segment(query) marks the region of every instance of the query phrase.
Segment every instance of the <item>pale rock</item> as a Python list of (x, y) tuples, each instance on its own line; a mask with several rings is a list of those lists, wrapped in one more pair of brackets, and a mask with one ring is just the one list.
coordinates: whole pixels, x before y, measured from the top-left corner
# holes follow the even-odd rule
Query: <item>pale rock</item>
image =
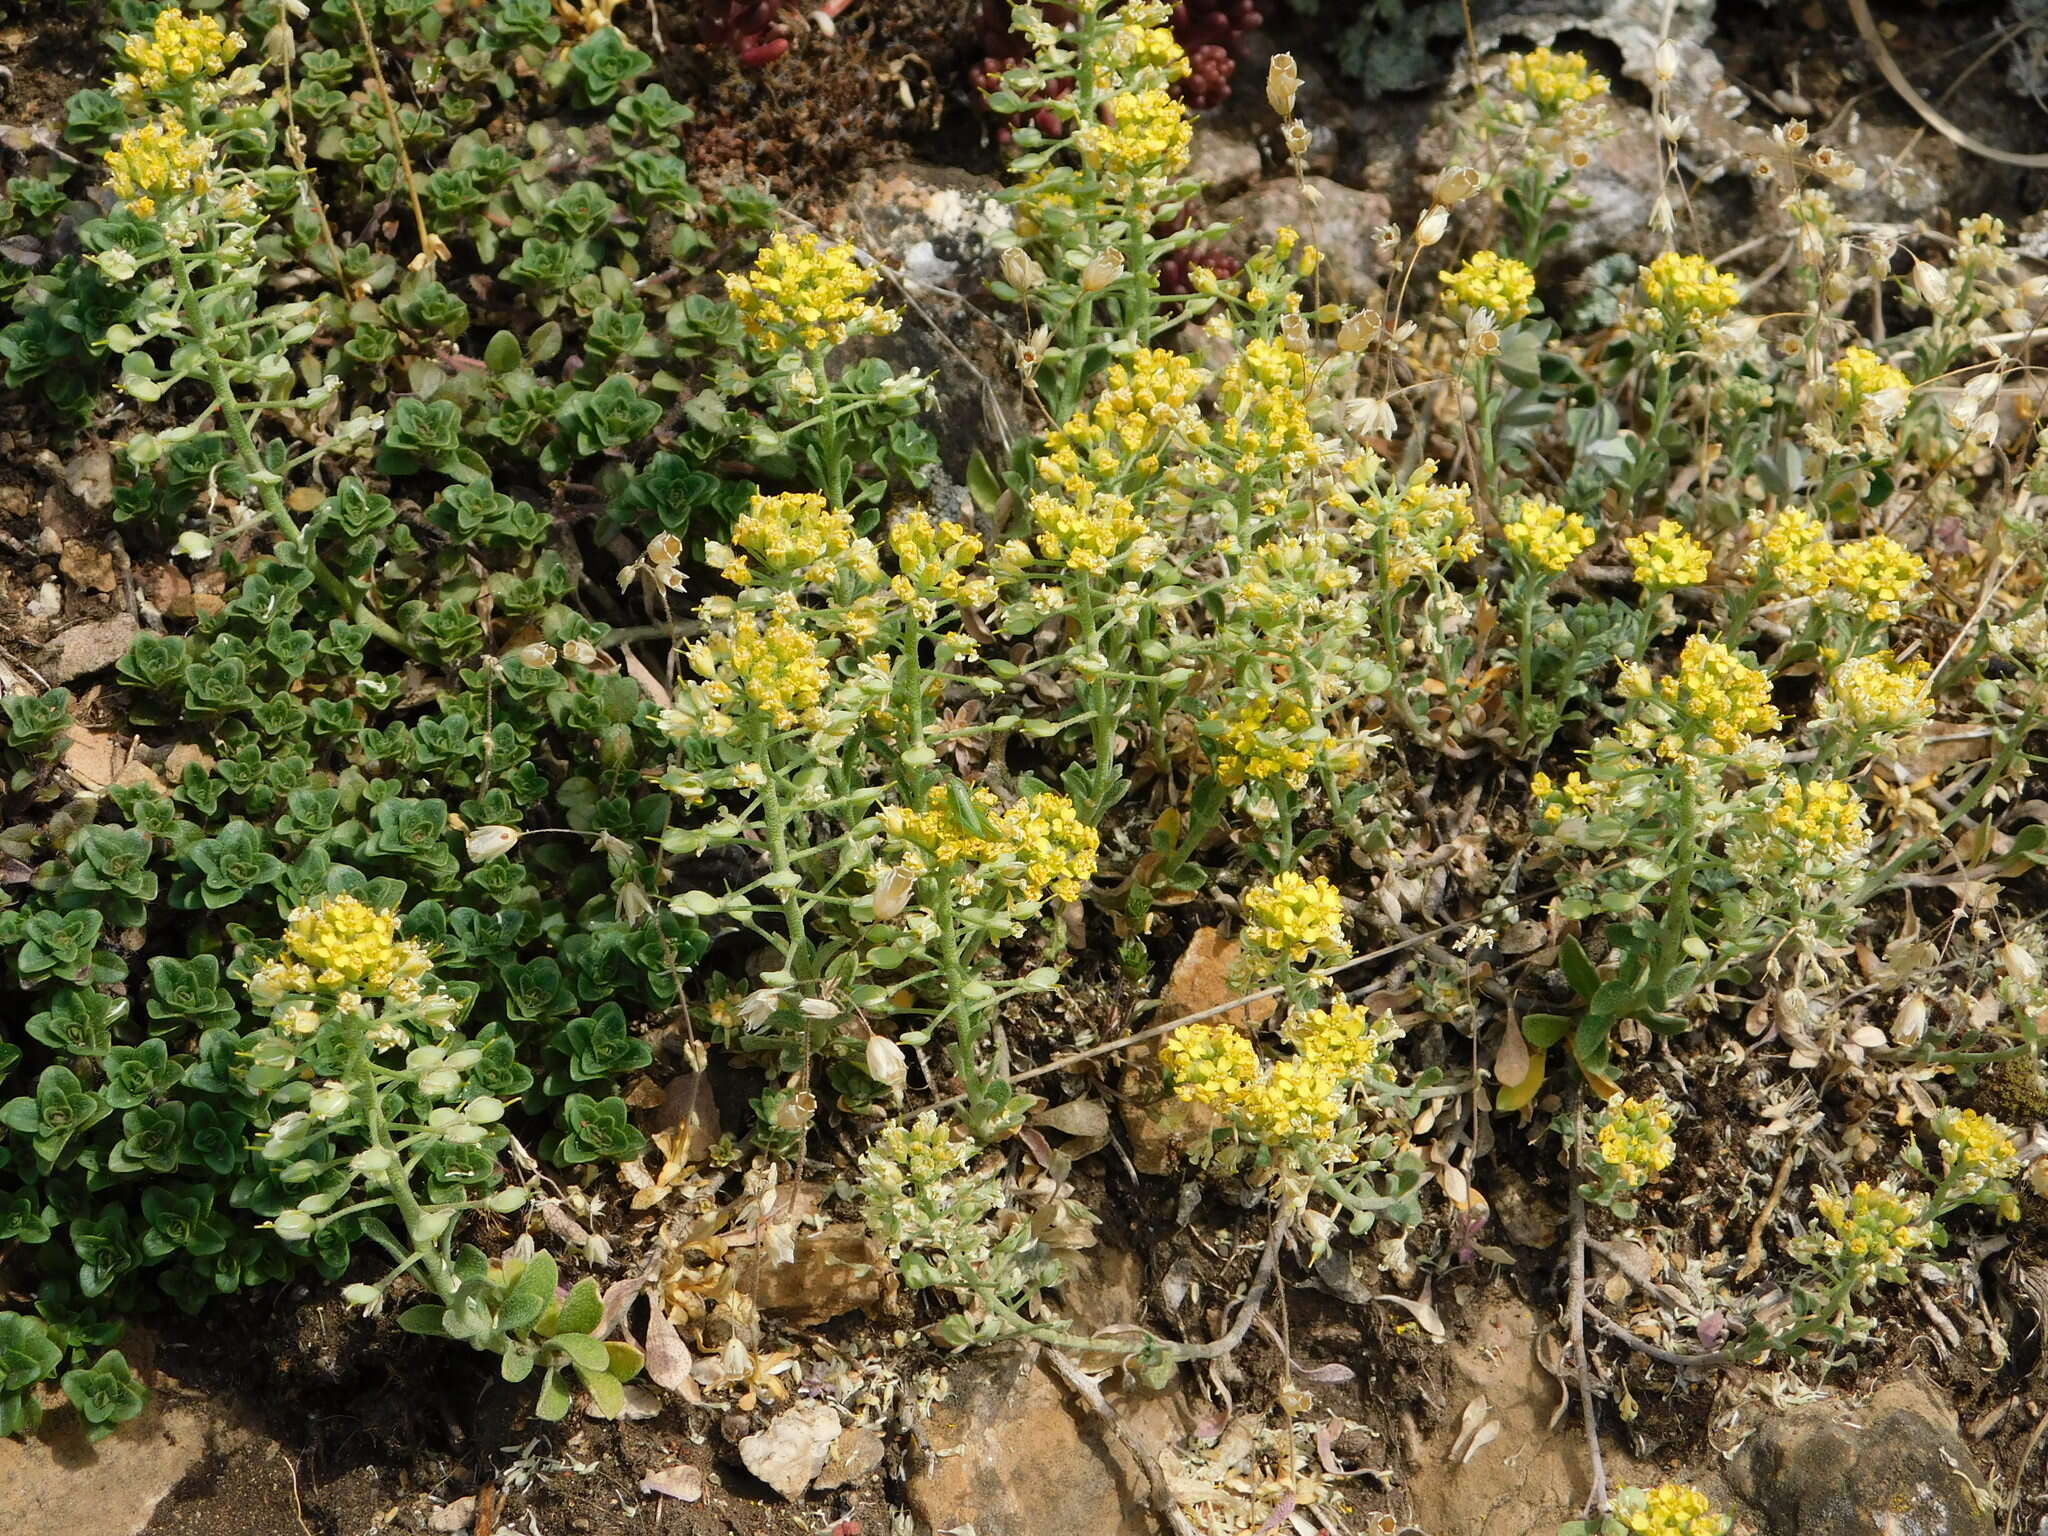
[(1287, 226), (1321, 250), (1324, 260), (1317, 274), (1324, 296), (1350, 303), (1361, 303), (1376, 294), (1380, 272), (1373, 244), (1374, 233), (1391, 218), (1391, 204), (1382, 194), (1350, 187), (1321, 176), (1306, 177), (1278, 176), (1217, 208), (1216, 218), (1237, 224), (1233, 240), (1245, 250), (1270, 242), (1276, 231)]
[(799, 1500), (824, 1469), (842, 1428), (838, 1410), (823, 1402), (808, 1402), (784, 1412), (764, 1428), (739, 1441), (740, 1456), (747, 1469), (787, 1501)]
[(141, 629), (134, 618), (124, 612), (110, 617), (74, 626), (57, 635), (46, 650), (38, 667), (51, 684), (60, 685), (110, 669), (120, 661)]

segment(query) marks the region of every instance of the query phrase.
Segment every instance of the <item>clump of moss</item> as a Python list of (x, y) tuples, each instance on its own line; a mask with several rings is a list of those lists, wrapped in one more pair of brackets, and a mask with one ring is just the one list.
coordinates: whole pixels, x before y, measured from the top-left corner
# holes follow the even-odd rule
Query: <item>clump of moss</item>
[(1993, 1062), (1984, 1069), (1976, 1085), (1972, 1107), (2009, 1124), (2022, 1124), (2048, 1117), (2048, 1076), (2037, 1057), (2022, 1055)]

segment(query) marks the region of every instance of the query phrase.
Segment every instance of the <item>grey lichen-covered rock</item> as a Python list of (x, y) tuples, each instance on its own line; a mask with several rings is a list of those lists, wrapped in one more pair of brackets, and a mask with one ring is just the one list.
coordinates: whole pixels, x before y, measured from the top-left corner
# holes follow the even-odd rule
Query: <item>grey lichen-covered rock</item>
[(1319, 273), (1326, 296), (1346, 302), (1361, 303), (1376, 295), (1380, 273), (1373, 235), (1390, 219), (1390, 204), (1384, 195), (1343, 185), (1320, 175), (1297, 181), (1292, 175), (1279, 175), (1215, 210), (1216, 218), (1236, 225), (1232, 241), (1244, 250), (1271, 240), (1279, 228), (1291, 228), (1321, 249), (1325, 258)]
[(1861, 1404), (1812, 1404), (1763, 1427), (1730, 1466), (1730, 1482), (1761, 1512), (1767, 1536), (1995, 1536), (1994, 1501), (1961, 1442), (1946, 1407), (1915, 1381), (1892, 1383)]

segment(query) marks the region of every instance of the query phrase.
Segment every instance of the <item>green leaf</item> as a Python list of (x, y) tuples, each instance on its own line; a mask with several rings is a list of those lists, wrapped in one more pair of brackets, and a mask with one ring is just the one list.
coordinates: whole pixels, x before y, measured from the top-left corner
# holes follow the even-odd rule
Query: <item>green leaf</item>
[(587, 1332), (557, 1333), (552, 1342), (581, 1370), (599, 1373), (607, 1372), (610, 1363), (605, 1345)]
[(617, 1379), (603, 1372), (587, 1372), (579, 1367), (578, 1374), (592, 1400), (591, 1411), (598, 1418), (615, 1419), (621, 1416), (625, 1407), (624, 1387)]
[(1572, 1028), (1573, 1022), (1569, 1017), (1556, 1014), (1538, 1012), (1522, 1015), (1521, 1028), (1525, 1041), (1541, 1051), (1561, 1041)]
[(554, 1298), (558, 1277), (556, 1261), (550, 1253), (543, 1251), (530, 1260), (508, 1290), (499, 1308), (498, 1319), (500, 1327), (511, 1332), (523, 1332), (538, 1322)]
[(967, 468), (967, 487), (975, 503), (983, 512), (992, 513), (1003, 495), (1003, 487), (981, 452), (977, 450), (971, 455)]
[(421, 1305), (409, 1308), (398, 1316), (397, 1320), (402, 1330), (413, 1334), (446, 1336), (446, 1309), (440, 1306)]
[(565, 1334), (593, 1334), (602, 1322), (603, 1311), (600, 1293), (594, 1279), (586, 1277), (577, 1282), (563, 1303), (555, 1325), (555, 1338)]
[(562, 1381), (559, 1370), (551, 1369), (544, 1376), (534, 1410), (537, 1417), (548, 1422), (559, 1421), (566, 1415), (571, 1405), (571, 1393)]
[(509, 1383), (518, 1383), (528, 1379), (535, 1367), (537, 1355), (532, 1351), (516, 1345), (507, 1349), (501, 1359), (500, 1371), (502, 1379)]
[(1559, 961), (1569, 983), (1582, 998), (1591, 999), (1601, 984), (1597, 969), (1576, 937), (1568, 936), (1561, 941), (1559, 949)]

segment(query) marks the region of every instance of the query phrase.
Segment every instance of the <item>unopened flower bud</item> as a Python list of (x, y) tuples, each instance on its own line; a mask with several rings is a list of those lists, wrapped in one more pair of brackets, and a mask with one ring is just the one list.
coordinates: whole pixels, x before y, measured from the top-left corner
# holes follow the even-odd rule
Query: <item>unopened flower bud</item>
[(1448, 222), (1448, 209), (1440, 205), (1432, 207), (1417, 224), (1414, 233), (1415, 243), (1421, 247), (1431, 246), (1440, 241), (1446, 230)]
[(1291, 53), (1281, 52), (1274, 55), (1270, 62), (1266, 87), (1267, 101), (1276, 115), (1284, 120), (1292, 116), (1300, 83), (1297, 63)]
[(1939, 309), (1945, 306), (1950, 296), (1948, 273), (1930, 263), (1920, 262), (1914, 266), (1911, 278), (1915, 291), (1931, 309)]
[(1655, 52), (1653, 64), (1654, 78), (1659, 85), (1669, 85), (1676, 77), (1679, 67), (1679, 57), (1676, 47), (1669, 39), (1660, 42)]
[(873, 1035), (866, 1042), (865, 1065), (868, 1076), (889, 1089), (892, 1094), (901, 1095), (907, 1080), (907, 1068), (905, 1054), (896, 1042), (884, 1036)]

